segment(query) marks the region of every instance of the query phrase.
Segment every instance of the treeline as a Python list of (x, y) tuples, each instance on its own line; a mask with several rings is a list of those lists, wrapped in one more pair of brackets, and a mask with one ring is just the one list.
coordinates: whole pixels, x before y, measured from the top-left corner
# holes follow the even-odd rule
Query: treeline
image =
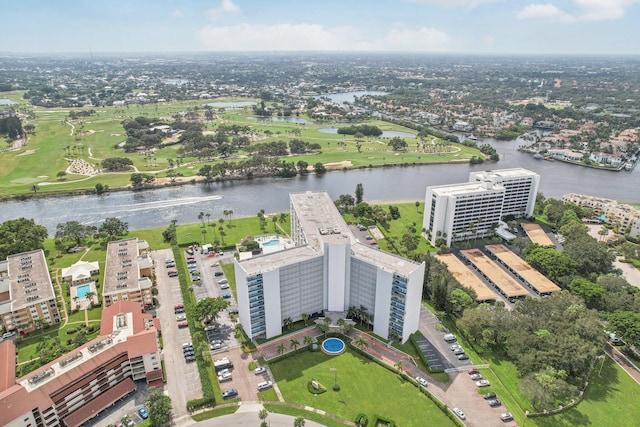
[(0, 119), (0, 135), (6, 136), (10, 139), (14, 140), (20, 138), (24, 133), (23, 127), (19, 118), (13, 116)]
[(73, 120), (77, 119), (81, 117), (88, 117), (92, 116), (96, 114), (96, 111), (92, 109), (88, 110), (79, 110), (81, 111), (71, 110), (68, 114), (69, 118)]
[(353, 125), (346, 127), (339, 127), (336, 133), (343, 135), (355, 135), (359, 133), (364, 136), (371, 137), (379, 137), (383, 133), (381, 129), (374, 125), (360, 124), (362, 125)]
[(455, 143), (460, 143), (459, 139), (456, 135), (445, 133), (433, 128), (426, 126), (421, 125), (417, 123), (409, 121), (397, 119), (393, 119), (388, 117), (382, 116), (380, 120), (395, 124), (412, 129), (418, 132), (418, 137), (425, 137), (428, 135), (430, 135), (443, 140)]
[(137, 117), (132, 120), (125, 120), (121, 122), (127, 136), (126, 144), (124, 147), (124, 152), (134, 152), (140, 147), (149, 148), (158, 146), (167, 135), (159, 129), (149, 129), (152, 127), (163, 123), (159, 122), (158, 119), (142, 117)]
[(114, 171), (114, 172), (127, 170), (133, 165), (133, 161), (128, 158), (115, 157), (113, 158), (107, 158), (102, 161), (102, 166), (104, 170), (110, 171)]

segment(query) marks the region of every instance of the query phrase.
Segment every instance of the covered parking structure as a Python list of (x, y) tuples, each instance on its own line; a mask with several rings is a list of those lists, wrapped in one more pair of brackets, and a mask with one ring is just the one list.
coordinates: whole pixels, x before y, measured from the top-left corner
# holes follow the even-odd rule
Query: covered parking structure
[(531, 223), (522, 223), (521, 225), (523, 229), (529, 238), (533, 243), (543, 247), (553, 247), (555, 246), (552, 240), (548, 236), (539, 224)]
[(486, 248), (490, 255), (495, 259), (538, 295), (543, 296), (561, 290), (558, 286), (520, 257), (503, 245), (487, 245)]
[(504, 270), (481, 251), (478, 249), (461, 250), (460, 252), (462, 257), (471, 263), (472, 266), (501, 294), (513, 303), (517, 299), (522, 299), (530, 293)]
[(472, 289), (476, 294), (476, 302), (495, 302), (497, 295), (483, 282), (461, 261), (453, 254), (445, 254), (443, 255), (436, 255), (436, 259), (446, 265), (448, 269), (451, 273), (458, 281), (462, 286)]

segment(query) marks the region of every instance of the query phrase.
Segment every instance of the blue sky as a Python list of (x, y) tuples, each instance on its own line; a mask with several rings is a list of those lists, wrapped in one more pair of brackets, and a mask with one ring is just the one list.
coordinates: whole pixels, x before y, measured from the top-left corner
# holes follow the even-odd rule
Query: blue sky
[(22, 53), (97, 52), (264, 51), (395, 51), (490, 54), (640, 54), (640, 0), (210, 0), (68, 0), (60, 1), (38, 0), (21, 0), (3, 4), (3, 25), (1, 51)]

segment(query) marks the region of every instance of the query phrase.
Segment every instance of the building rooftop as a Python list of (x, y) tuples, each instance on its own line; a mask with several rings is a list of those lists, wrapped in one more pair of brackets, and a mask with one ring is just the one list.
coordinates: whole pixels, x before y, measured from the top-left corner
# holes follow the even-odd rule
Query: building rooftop
[(317, 252), (308, 246), (302, 246), (254, 257), (241, 261), (242, 268), (245, 270), (248, 275), (255, 275), (275, 270), (281, 267), (315, 257), (322, 256), (322, 253)]
[(91, 262), (79, 261), (69, 267), (62, 269), (62, 275), (63, 279), (67, 278), (71, 278), (72, 281), (76, 281), (82, 279), (91, 277), (91, 273), (99, 270), (99, 262)]
[(487, 245), (486, 249), (516, 272), (540, 293), (559, 291), (559, 287), (541, 273), (520, 257), (503, 245)]
[(456, 280), (463, 286), (471, 289), (475, 291), (477, 301), (482, 301), (495, 300), (497, 297), (495, 293), (481, 280), (461, 261), (453, 254), (444, 254), (442, 255), (436, 255), (435, 258), (447, 266), (448, 269)]
[(501, 289), (507, 297), (518, 297), (528, 295), (528, 291), (503, 269), (478, 249), (470, 249), (468, 250), (461, 250), (461, 254), (467, 258), (472, 263), (497, 286)]
[(376, 266), (381, 269), (407, 276), (421, 266), (421, 264), (412, 261), (383, 251), (361, 243), (356, 243), (351, 248), (354, 255), (359, 259), (367, 261), (371, 264)]
[(553, 242), (547, 235), (540, 225), (533, 223), (522, 223), (521, 225), (523, 229), (532, 242), (539, 245), (543, 247), (551, 247), (555, 246)]
[(16, 311), (22, 308), (38, 303), (53, 299), (55, 299), (55, 295), (44, 253), (42, 249), (8, 256), (7, 258), (8, 268), (8, 272), (10, 283), (10, 291), (11, 307), (12, 311)]
[(107, 249), (106, 262), (105, 266), (103, 295), (108, 294), (138, 290), (139, 286), (138, 282), (139, 276), (138, 253), (138, 245), (136, 237), (124, 240), (109, 242)]
[(323, 243), (334, 243), (338, 244), (344, 242), (346, 239), (349, 244), (355, 243), (355, 238), (329, 196), (327, 192), (309, 192), (293, 193), (290, 194), (290, 201), (297, 215), (308, 244), (315, 252), (323, 253)]
[(478, 194), (482, 194), (488, 191), (505, 191), (505, 188), (499, 184), (495, 184), (490, 181), (484, 181), (482, 182), (476, 182), (452, 184), (427, 187), (435, 194), (442, 196), (461, 196)]
[(493, 177), (502, 178), (515, 178), (527, 176), (538, 176), (535, 172), (522, 168), (509, 168), (511, 169), (491, 170), (476, 173), (477, 176), (481, 176), (485, 177), (489, 179)]

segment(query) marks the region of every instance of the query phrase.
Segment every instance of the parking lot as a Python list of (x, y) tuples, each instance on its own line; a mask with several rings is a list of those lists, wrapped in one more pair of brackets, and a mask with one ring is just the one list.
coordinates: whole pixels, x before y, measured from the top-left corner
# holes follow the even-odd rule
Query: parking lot
[(158, 296), (160, 304), (156, 311), (161, 323), (163, 340), (163, 355), (167, 380), (165, 387), (172, 400), (174, 411), (174, 419), (187, 415), (186, 406), (186, 401), (202, 396), (202, 391), (196, 363), (186, 363), (182, 348), (182, 343), (191, 342), (189, 328), (178, 328), (178, 323), (174, 309), (174, 305), (183, 303), (178, 277), (168, 277), (165, 260), (173, 258), (173, 252), (169, 250), (153, 251), (153, 257), (156, 269), (156, 275), (158, 291)]

